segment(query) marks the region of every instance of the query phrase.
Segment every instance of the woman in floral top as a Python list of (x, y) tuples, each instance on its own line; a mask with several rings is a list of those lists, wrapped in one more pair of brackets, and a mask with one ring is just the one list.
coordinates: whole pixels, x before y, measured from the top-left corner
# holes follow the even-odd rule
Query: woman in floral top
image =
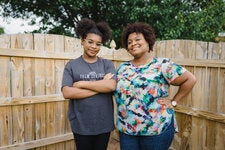
[[(117, 71), (117, 87), (115, 93), (116, 100), (118, 108), (117, 127), (120, 132), (120, 144), (121, 150), (167, 150), (171, 144), (174, 134), (177, 129), (176, 119), (174, 115), (174, 108), (179, 101), (191, 91), (196, 81), (195, 77), (189, 71), (167, 58), (163, 58), (153, 57), (150, 53), (153, 49), (156, 38), (155, 37), (154, 30), (148, 24), (140, 22), (136, 22), (128, 25), (124, 29), (122, 38), (124, 46), (135, 59), (121, 64)], [(168, 94), (170, 85), (179, 86), (178, 92), (174, 95), (173, 99), (168, 99)]]

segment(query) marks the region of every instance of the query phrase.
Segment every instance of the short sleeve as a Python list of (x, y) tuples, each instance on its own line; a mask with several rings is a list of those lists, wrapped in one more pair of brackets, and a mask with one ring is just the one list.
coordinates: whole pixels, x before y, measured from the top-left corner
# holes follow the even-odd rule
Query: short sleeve
[(115, 80), (116, 80), (116, 76), (115, 67), (113, 63), (112, 62), (112, 61), (105, 59), (103, 60), (106, 60), (102, 62), (106, 64), (104, 64), (105, 68), (105, 73), (108, 74), (106, 73), (111, 73), (115, 75), (111, 78)]
[(169, 83), (171, 82), (178, 77), (183, 74), (186, 70), (185, 68), (170, 60), (171, 59), (164, 58), (162, 62), (162, 73), (164, 77), (167, 81)]
[(65, 86), (69, 86), (72, 87), (73, 83), (72, 69), (71, 68), (70, 62), (68, 62), (65, 67), (64, 69), (62, 81), (62, 85), (61, 88)]

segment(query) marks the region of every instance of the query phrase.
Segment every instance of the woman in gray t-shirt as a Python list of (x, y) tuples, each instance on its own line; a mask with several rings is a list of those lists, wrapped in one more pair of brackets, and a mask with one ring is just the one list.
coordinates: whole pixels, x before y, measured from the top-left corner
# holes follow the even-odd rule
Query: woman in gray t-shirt
[(86, 18), (78, 22), (76, 30), (76, 35), (81, 38), (81, 44), (84, 50), (83, 55), (75, 59), (68, 62), (65, 67), (63, 75), (62, 84), (62, 92), (65, 99), (70, 99), (69, 104), (68, 116), (70, 121), (71, 128), (74, 135), (77, 150), (107, 150), (108, 141), (110, 136), (110, 132), (114, 129), (113, 106), (113, 102), (112, 95), (115, 89), (116, 85), (115, 68), (113, 64), (110, 60), (103, 59), (96, 56), (100, 49), (101, 45), (108, 41), (110, 37), (110, 29), (108, 25), (104, 22), (99, 23), (95, 23), (91, 20)]

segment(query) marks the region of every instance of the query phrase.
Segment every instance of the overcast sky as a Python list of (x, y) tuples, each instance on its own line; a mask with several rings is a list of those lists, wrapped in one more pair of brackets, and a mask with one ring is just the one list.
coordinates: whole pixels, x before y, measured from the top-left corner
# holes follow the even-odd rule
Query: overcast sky
[(27, 32), (32, 31), (36, 29), (38, 29), (38, 27), (36, 26), (29, 26), (28, 23), (30, 21), (26, 21), (21, 19), (15, 19), (11, 18), (7, 21), (4, 19), (0, 17), (0, 26), (3, 27), (6, 34), (14, 34)]

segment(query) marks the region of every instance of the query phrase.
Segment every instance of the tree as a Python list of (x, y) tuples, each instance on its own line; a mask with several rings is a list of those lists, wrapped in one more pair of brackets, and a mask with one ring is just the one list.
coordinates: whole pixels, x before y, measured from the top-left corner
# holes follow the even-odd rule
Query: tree
[(4, 28), (0, 27), (0, 35), (5, 33), (4, 30)]
[(152, 25), (156, 32), (157, 38), (161, 40), (172, 39), (190, 39), (206, 41), (213, 41), (216, 35), (220, 32), (225, 31), (225, 4), (224, 0), (194, 0), (190, 1), (186, 0), (160, 0), (162, 1), (154, 0), (22, 0), (18, 1), (8, 0), (0, 0), (0, 4), (3, 8), (2, 16), (6, 17), (10, 16), (16, 18), (20, 17), (25, 19), (28, 18), (32, 18), (31, 24), (36, 24), (36, 17), (33, 16), (41, 17), (40, 25), (40, 29), (33, 32), (60, 34), (70, 36), (74, 36), (73, 30), (79, 20), (84, 17), (87, 17), (97, 22), (100, 21), (107, 21), (113, 30), (112, 37), (116, 42), (119, 48), (121, 45), (120, 38), (123, 27), (128, 23), (136, 21), (143, 21)]

